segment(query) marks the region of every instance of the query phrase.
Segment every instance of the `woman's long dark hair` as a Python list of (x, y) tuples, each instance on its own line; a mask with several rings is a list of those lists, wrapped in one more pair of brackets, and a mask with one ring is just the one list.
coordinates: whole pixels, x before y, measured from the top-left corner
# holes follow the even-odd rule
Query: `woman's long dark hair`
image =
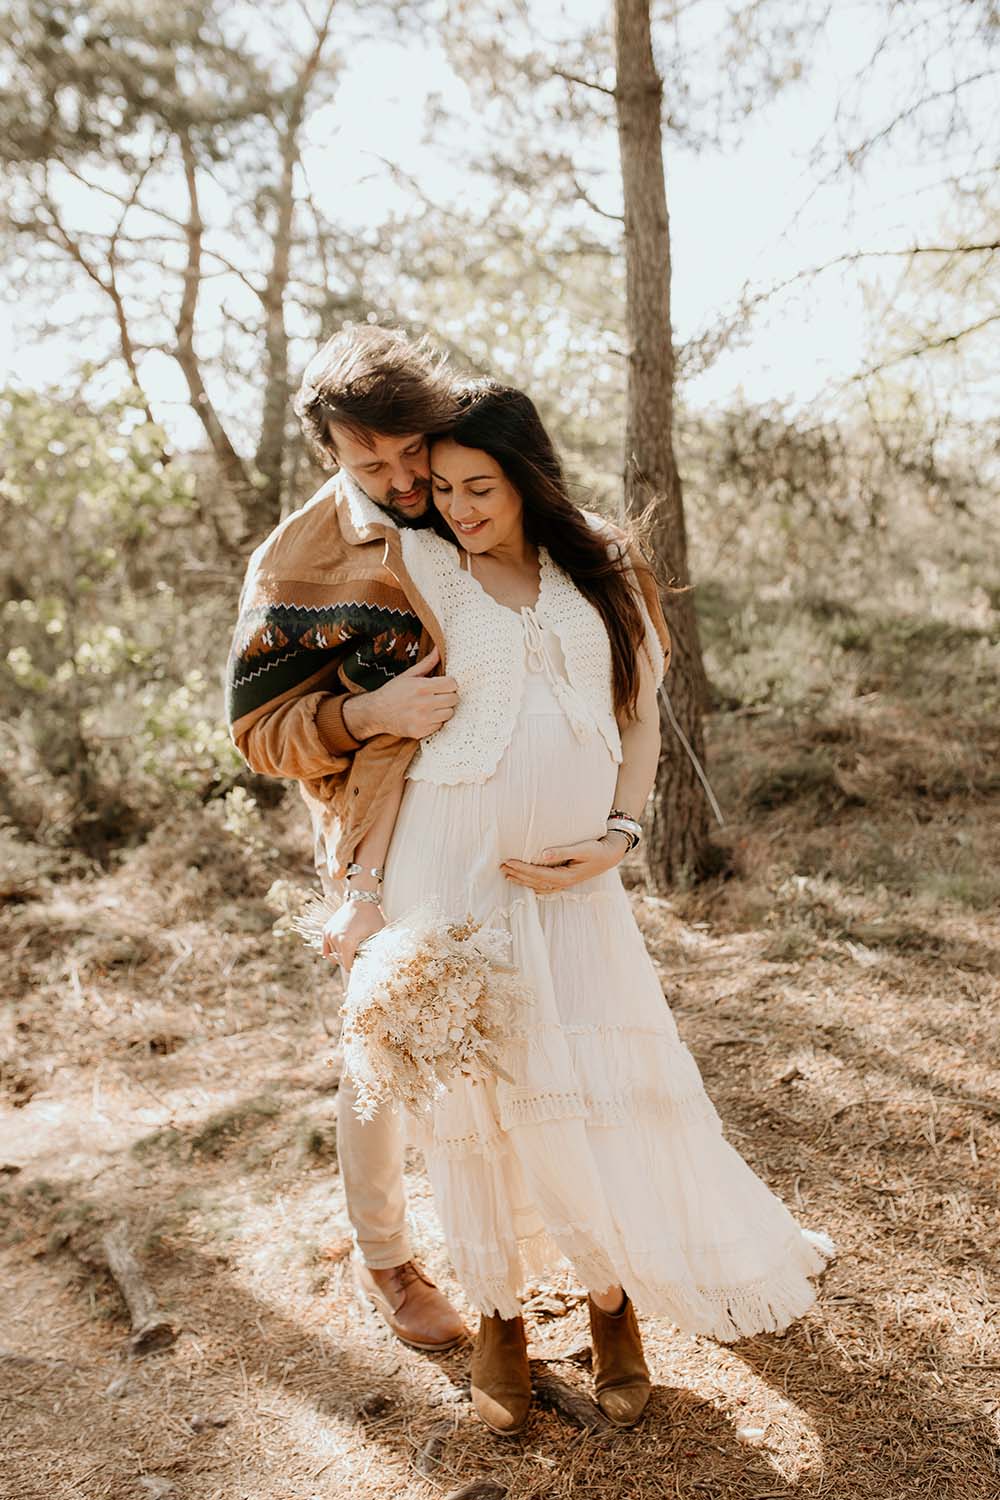
[[(609, 533), (594, 529), (570, 498), (560, 462), (532, 400), (523, 392), (487, 379), (458, 388), (457, 396), (460, 414), (454, 426), (431, 437), (449, 437), (461, 445), (489, 453), (523, 499), (523, 529), (528, 542), (546, 547), (554, 562), (566, 572), (602, 617), (611, 645), (613, 699), (616, 712), (634, 718), (639, 687), (638, 654), (645, 637), (645, 626), (628, 574), (632, 564), (649, 569), (633, 547), (629, 557), (629, 536), (618, 528), (622, 546), (609, 550)], [(435, 509), (433, 519), (434, 528), (453, 542), (454, 533)]]

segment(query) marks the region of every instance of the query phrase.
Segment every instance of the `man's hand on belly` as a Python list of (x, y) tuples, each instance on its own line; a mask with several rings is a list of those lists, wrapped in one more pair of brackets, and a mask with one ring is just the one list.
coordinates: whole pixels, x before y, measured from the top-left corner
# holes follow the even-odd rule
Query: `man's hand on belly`
[(510, 858), (500, 864), (501, 873), (509, 880), (540, 893), (559, 892), (596, 877), (617, 865), (628, 848), (627, 838), (616, 831), (610, 831), (604, 837), (544, 850), (541, 862), (532, 863)]

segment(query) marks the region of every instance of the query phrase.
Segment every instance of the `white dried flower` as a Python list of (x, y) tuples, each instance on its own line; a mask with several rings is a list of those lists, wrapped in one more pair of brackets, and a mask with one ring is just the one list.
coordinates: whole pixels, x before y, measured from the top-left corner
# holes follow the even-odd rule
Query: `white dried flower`
[[(383, 1102), (398, 1100), (415, 1112), (424, 1112), (457, 1076), (510, 1078), (496, 1060), (504, 1044), (519, 1035), (519, 1019), (534, 997), (510, 959), (511, 934), (467, 918), (463, 923), (447, 919), (437, 904), (431, 901), (362, 942), (350, 973), (344, 1006), (344, 1067), (355, 1083), (357, 1114), (369, 1120)], [(323, 928), (335, 907), (317, 896), (294, 925), (311, 946), (322, 949)]]

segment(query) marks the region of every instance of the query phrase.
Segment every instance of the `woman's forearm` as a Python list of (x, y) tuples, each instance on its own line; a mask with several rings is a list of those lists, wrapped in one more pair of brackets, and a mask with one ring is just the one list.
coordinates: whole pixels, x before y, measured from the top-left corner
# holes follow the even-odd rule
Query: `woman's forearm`
[(350, 879), (352, 889), (376, 889), (378, 882), (371, 874), (372, 868), (383, 870), (393, 836), (406, 780), (401, 779), (380, 808), (372, 824), (357, 845), (353, 861), (362, 867), (361, 872)]
[(655, 781), (661, 746), (659, 711), (656, 682), (644, 652), (640, 654), (640, 687), (636, 711), (638, 716), (621, 724), (622, 759), (616, 784), (614, 807), (636, 818), (641, 816)]
[[(353, 853), (353, 862), (361, 868), (347, 880), (341, 905), (326, 924), (323, 941), (323, 956), (340, 963), (345, 974), (351, 971), (358, 948), (383, 927), (386, 919), (381, 904), (381, 880), (372, 870), (382, 871), (389, 850), (401, 802), (404, 782), (400, 781), (380, 807), (371, 826), (358, 843)], [(360, 892), (367, 894), (358, 900)]]

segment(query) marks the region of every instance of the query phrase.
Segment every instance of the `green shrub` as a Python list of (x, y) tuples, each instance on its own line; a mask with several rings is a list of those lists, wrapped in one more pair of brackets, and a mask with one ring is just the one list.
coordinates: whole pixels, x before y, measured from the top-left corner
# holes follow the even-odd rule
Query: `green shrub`
[(0, 811), (35, 838), (105, 847), (140, 836), (174, 802), (207, 798), (232, 785), (244, 769), (227, 735), (223, 714), (221, 676), (234, 606), (239, 563), (227, 560), (235, 580), (202, 592), (187, 569), (217, 545), (199, 510), (194, 474), (180, 462), (165, 460), (163, 434), (128, 394), (96, 410), (81, 401), (10, 390), (0, 397), (0, 443), (5, 455), (0, 492), (6, 563), (0, 604), (5, 646), (0, 661), (0, 711), (10, 726), (1, 774), (6, 784)]

